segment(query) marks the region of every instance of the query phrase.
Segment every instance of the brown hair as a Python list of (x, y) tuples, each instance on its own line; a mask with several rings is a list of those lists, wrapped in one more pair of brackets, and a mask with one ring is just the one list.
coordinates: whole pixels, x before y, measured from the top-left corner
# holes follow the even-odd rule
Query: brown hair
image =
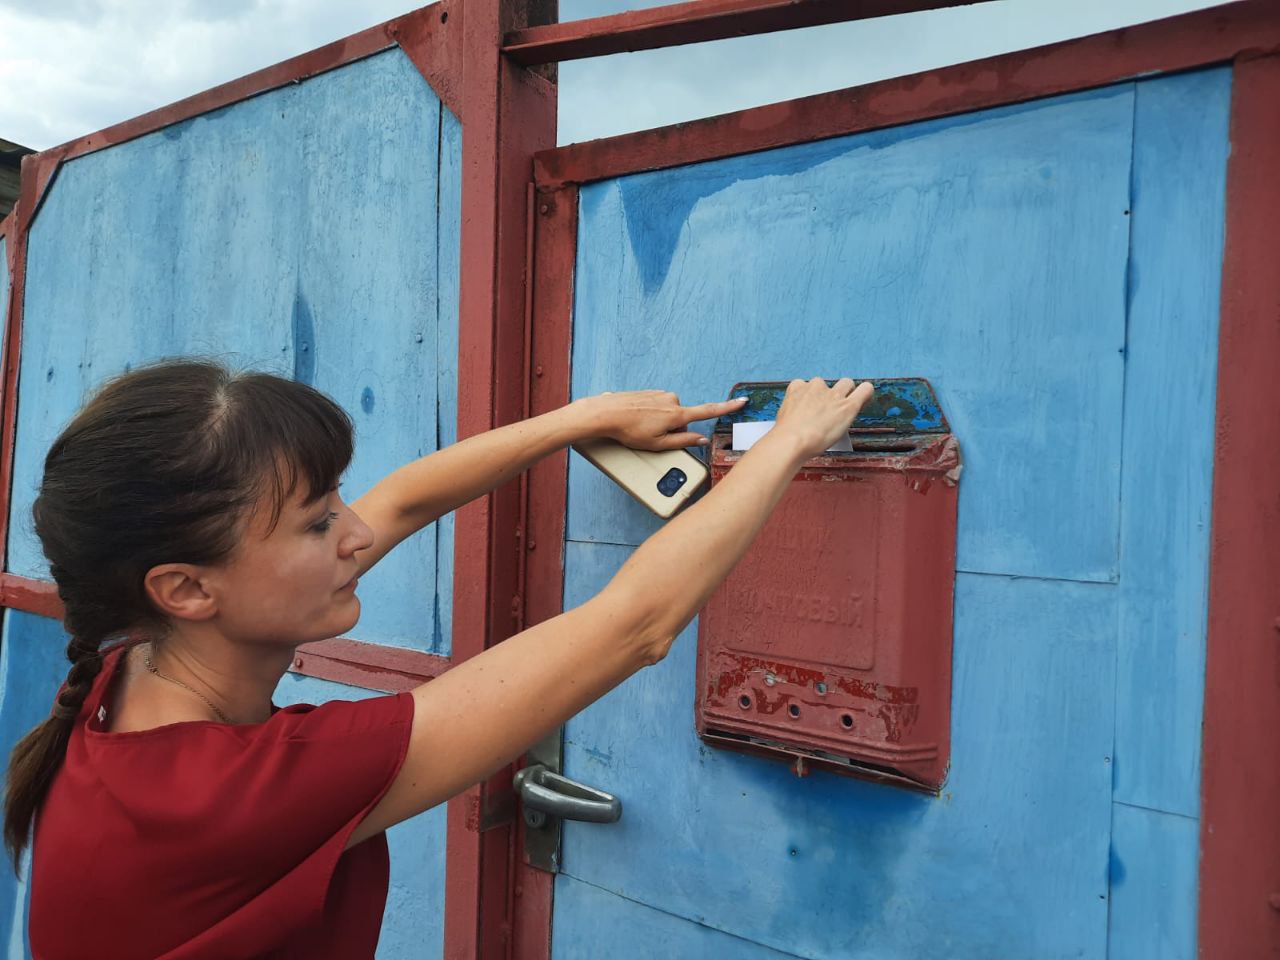
[(219, 362), (199, 358), (159, 361), (110, 379), (98, 389), (50, 447), (33, 511), (35, 528), (64, 606), (70, 670), (48, 717), (13, 748), (6, 779), (4, 838), (17, 868), (35, 817), (64, 758), (69, 738), (102, 662), (102, 642), (130, 630), (164, 634), (168, 623), (147, 598), (143, 578), (154, 565), (171, 562), (215, 565), (229, 559), (245, 522), (264, 494), (271, 495), (273, 530), (287, 499), (304, 483), (309, 504), (332, 490), (354, 452), (352, 420), (333, 400), (308, 385), (260, 372), (233, 373)]

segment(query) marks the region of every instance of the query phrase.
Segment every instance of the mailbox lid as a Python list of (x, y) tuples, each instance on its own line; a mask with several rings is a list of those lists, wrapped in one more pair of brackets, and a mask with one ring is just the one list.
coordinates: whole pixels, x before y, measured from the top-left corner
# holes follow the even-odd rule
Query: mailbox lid
[[(851, 451), (828, 451), (805, 462), (796, 480), (819, 480), (858, 472), (879, 471), (934, 475), (953, 485), (958, 482), (962, 464), (959, 447), (928, 379), (916, 377), (868, 379), (876, 390), (849, 429)], [(745, 453), (732, 449), (732, 428), (735, 423), (775, 421), (789, 382), (785, 381), (738, 382), (729, 393), (731, 397), (746, 395), (749, 401), (742, 409), (717, 419), (708, 456), (716, 480)]]
[[(950, 427), (929, 381), (925, 378), (905, 377), (901, 378), (868, 378), (874, 388), (874, 394), (863, 408), (851, 429), (850, 434), (887, 433), (902, 435), (950, 433)], [(776, 420), (789, 381), (750, 381), (735, 384), (729, 393), (730, 399), (746, 395), (749, 402), (740, 410), (718, 419), (715, 432), (730, 432), (734, 423)], [(828, 385), (835, 384), (835, 380), (827, 380)]]

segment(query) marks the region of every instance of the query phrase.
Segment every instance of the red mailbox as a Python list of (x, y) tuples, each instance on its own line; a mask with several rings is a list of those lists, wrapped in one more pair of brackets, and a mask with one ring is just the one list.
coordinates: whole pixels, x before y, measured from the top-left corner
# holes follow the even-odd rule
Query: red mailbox
[[(801, 776), (812, 766), (938, 792), (949, 764), (952, 623), (959, 449), (928, 381), (921, 379), (874, 380), (875, 392), (850, 431), (851, 451), (830, 452), (806, 462), (754, 544), (699, 615), (696, 714), (697, 732), (711, 745), (783, 758)], [(722, 479), (743, 454), (732, 449), (733, 422), (774, 420), (787, 384), (747, 383), (735, 386), (731, 395), (751, 398), (743, 411), (718, 421), (710, 445), (712, 484)]]

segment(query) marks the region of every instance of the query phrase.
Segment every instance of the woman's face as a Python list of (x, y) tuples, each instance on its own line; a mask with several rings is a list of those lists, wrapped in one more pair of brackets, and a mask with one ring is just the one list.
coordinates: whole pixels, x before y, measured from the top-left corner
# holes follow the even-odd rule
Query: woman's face
[(228, 562), (220, 567), (216, 580), (218, 595), (218, 626), (227, 637), (243, 642), (292, 645), (333, 637), (350, 631), (359, 618), (360, 606), (353, 581), (359, 563), (357, 553), (373, 544), (374, 533), (342, 499), (336, 488), (317, 501), (305, 505), (298, 491), (285, 503), (275, 528), (269, 531), (270, 503), (266, 497), (247, 519), (242, 540)]

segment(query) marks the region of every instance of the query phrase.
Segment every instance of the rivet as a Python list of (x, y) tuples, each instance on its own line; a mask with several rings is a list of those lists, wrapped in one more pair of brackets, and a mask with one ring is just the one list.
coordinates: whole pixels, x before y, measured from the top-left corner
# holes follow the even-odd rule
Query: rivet
[(549, 213), (550, 209), (549, 205), (545, 203), (541, 204), (539, 209), (541, 213), (545, 215)]
[(539, 364), (535, 369), (535, 375), (539, 377), (543, 376), (543, 366)]
[(293, 664), (295, 668), (302, 668), (303, 664), (303, 659), (300, 657), (296, 657)]
[(766, 673), (764, 679), (765, 684), (768, 686), (773, 686), (776, 684), (777, 680), (774, 674), (770, 673)]

